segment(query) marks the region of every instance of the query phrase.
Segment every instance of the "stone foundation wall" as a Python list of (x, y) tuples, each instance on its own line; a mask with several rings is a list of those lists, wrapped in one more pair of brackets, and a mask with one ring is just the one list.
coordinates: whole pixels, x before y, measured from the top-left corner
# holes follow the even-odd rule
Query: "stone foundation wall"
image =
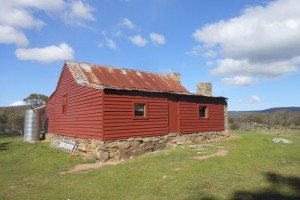
[(227, 104), (225, 105), (224, 106), (224, 125), (225, 133), (228, 134), (229, 132), (229, 123), (228, 119), (229, 121), (228, 116), (228, 108)]
[(92, 139), (84, 139), (52, 134), (46, 134), (46, 141), (51, 142), (58, 139), (66, 139), (75, 140), (78, 145), (79, 143), (78, 151), (80, 155), (91, 158), (92, 157), (97, 156), (100, 162), (103, 162), (115, 160), (126, 159), (146, 153), (173, 147), (177, 144), (181, 144), (186, 142), (201, 143), (212, 143), (219, 139), (224, 138), (230, 136), (224, 132), (206, 132), (204, 133), (197, 133), (185, 135), (171, 134), (162, 136), (148, 137), (140, 137), (124, 139), (117, 140), (103, 141), (96, 140)]

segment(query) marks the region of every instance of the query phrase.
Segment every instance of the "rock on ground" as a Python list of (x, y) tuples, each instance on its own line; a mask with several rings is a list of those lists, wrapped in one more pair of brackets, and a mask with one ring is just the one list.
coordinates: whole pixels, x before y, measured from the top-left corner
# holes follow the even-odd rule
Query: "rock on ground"
[(280, 143), (289, 144), (294, 143), (291, 141), (286, 139), (280, 138), (274, 138), (272, 141), (276, 143)]

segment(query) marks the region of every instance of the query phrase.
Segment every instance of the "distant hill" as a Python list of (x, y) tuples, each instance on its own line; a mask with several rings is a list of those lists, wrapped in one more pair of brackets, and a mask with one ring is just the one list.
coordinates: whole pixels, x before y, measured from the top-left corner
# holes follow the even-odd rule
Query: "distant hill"
[(293, 112), (300, 112), (300, 107), (274, 107), (276, 108), (271, 108), (262, 110), (246, 111), (229, 111), (229, 117), (237, 117), (251, 114), (253, 113), (268, 114), (272, 113), (276, 111), (283, 110), (287, 110)]
[(29, 107), (28, 105), (22, 105), (20, 106), (14, 106), (0, 107), (0, 110), (23, 110)]
[(274, 107), (276, 108), (271, 108), (259, 111), (255, 111), (255, 112), (262, 113), (270, 113), (281, 110), (287, 110), (293, 112), (300, 112), (300, 107)]

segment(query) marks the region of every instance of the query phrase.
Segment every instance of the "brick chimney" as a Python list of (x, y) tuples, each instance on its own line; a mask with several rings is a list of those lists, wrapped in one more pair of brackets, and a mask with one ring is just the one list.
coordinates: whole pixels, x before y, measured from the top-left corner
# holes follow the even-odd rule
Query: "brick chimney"
[(197, 94), (205, 96), (212, 96), (212, 83), (204, 82), (200, 83), (198, 83), (197, 86)]
[(181, 76), (180, 73), (176, 72), (173, 72), (166, 75), (170, 78), (171, 78), (176, 81), (180, 83)]

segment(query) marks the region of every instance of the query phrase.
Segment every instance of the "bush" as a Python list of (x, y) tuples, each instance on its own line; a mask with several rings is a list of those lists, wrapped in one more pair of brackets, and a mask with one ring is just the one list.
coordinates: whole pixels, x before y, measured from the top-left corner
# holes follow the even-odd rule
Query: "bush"
[(235, 123), (234, 123), (230, 125), (230, 129), (233, 130), (238, 130), (239, 128), (239, 126)]

